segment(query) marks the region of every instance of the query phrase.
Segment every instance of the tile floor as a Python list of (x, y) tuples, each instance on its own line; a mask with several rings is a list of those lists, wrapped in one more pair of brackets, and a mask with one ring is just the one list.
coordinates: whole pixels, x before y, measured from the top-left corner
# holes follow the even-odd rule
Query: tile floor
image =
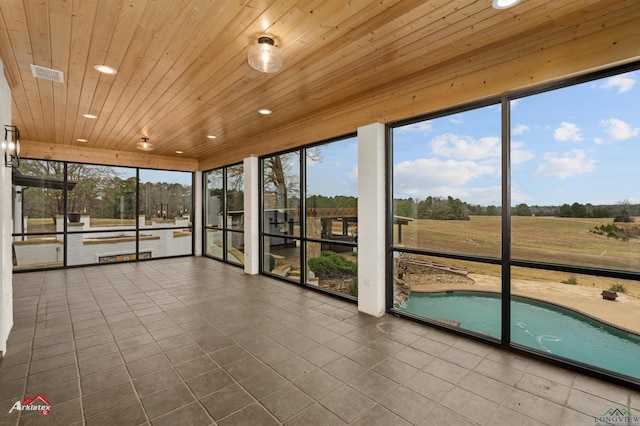
[[(640, 412), (640, 392), (606, 383), (432, 328), (390, 316), (375, 318), (358, 313), (354, 304), (262, 276), (247, 276), (238, 268), (205, 258), (181, 258), (166, 260), (14, 275), (15, 326), (9, 340), (7, 357), (0, 363), (0, 424), (119, 425), (381, 425), (454, 425), (477, 424), (500, 425), (594, 425), (594, 417), (611, 408), (625, 408), (634, 413)], [(15, 402), (39, 394), (51, 402), (51, 415), (41, 417), (37, 412), (9, 411)]]

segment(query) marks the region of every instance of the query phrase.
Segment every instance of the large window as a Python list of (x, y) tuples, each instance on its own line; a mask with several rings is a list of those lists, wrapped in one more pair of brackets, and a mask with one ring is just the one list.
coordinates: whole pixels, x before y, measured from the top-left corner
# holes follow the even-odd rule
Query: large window
[(191, 218), (192, 202), (192, 173), (165, 171), (38, 160), (24, 160), (13, 175), (14, 198), (13, 207), (14, 216), (13, 235), (14, 270), (19, 270), (117, 262), (192, 254)]
[(510, 275), (512, 299), (511, 316), (511, 341), (525, 347), (614, 371), (640, 380), (640, 367), (622, 360), (635, 358), (640, 352), (640, 188), (636, 183), (640, 181), (640, 114), (640, 71), (633, 71), (511, 100), (511, 172), (512, 184), (511, 251), (514, 264)]
[(209, 171), (204, 174), (206, 191), (205, 196), (205, 239), (206, 255), (218, 259), (234, 264), (244, 265), (244, 168), (242, 163), (233, 165)]
[(262, 158), (262, 271), (295, 282), (318, 287), (330, 292), (357, 297), (357, 151), (356, 138), (348, 138), (317, 145), (303, 149)]
[[(394, 309), (500, 340), (501, 270), (495, 266), (501, 254), (501, 134), (499, 105), (494, 104), (393, 128), (393, 215), (392, 220), (394, 255), (393, 259)], [(460, 315), (467, 310), (459, 305), (460, 297), (453, 296), (480, 290), (487, 294), (476, 302), (486, 308), (482, 315), (485, 320), (482, 325)], [(485, 327), (492, 322), (496, 327)]]
[(640, 354), (640, 188), (635, 183), (640, 180), (640, 115), (640, 72), (629, 67), (565, 87), (501, 99), (500, 103), (451, 113), (393, 127), (391, 144), (393, 205), (388, 227), (392, 236), (390, 285), (394, 294), (391, 310), (544, 356), (603, 371), (627, 381), (640, 383), (640, 368), (628, 361)]

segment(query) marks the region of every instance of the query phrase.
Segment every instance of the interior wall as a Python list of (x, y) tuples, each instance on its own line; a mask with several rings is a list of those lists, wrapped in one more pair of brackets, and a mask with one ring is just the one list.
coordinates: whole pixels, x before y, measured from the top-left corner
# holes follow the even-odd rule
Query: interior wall
[[(11, 168), (4, 167), (4, 155), (0, 167), (0, 210), (0, 332), (0, 354), (6, 354), (6, 342), (10, 331), (13, 325), (12, 274), (11, 234), (12, 230), (12, 214), (11, 210), (12, 204)], [(11, 92), (5, 76), (2, 62), (0, 59), (0, 124), (4, 125), (11, 124)]]

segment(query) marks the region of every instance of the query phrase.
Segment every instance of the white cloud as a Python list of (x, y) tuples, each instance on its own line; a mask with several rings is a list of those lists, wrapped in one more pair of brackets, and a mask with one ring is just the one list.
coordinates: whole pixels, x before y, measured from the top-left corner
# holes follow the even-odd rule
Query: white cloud
[(513, 109), (519, 104), (520, 100), (521, 99), (514, 99), (510, 101), (510, 108)]
[(576, 124), (568, 122), (562, 122), (560, 127), (554, 131), (554, 137), (557, 141), (561, 142), (565, 142), (569, 141), (576, 142), (583, 140), (581, 134), (581, 130)]
[(396, 184), (402, 185), (406, 188), (434, 188), (459, 186), (479, 177), (495, 173), (495, 168), (491, 166), (483, 165), (470, 161), (443, 160), (435, 158), (428, 159), (419, 159), (412, 161), (404, 161), (394, 166), (394, 180)]
[(451, 197), (478, 204), (499, 204), (501, 197), (500, 186), (484, 188), (469, 188), (464, 185), (478, 178), (496, 173), (497, 168), (468, 161), (443, 160), (434, 158), (402, 162), (394, 166), (394, 185), (396, 189), (396, 194), (422, 200), (429, 196)]
[(612, 137), (617, 140), (625, 140), (640, 135), (640, 128), (635, 128), (628, 123), (622, 120), (614, 118), (601, 120), (601, 125), (605, 127), (604, 131)]
[(461, 114), (457, 114), (450, 117), (450, 122), (454, 124), (462, 124), (464, 120), (463, 119)]
[(424, 122), (415, 123), (397, 128), (397, 130), (404, 133), (409, 132), (420, 132), (424, 134), (428, 134), (432, 129), (431, 121), (422, 121)]
[(595, 160), (587, 158), (583, 150), (576, 149), (565, 153), (558, 157), (550, 153), (545, 154), (545, 163), (540, 166), (532, 175), (536, 178), (552, 178), (565, 179), (569, 177), (594, 171), (596, 164)]
[(604, 143), (604, 139), (599, 137), (595, 137), (594, 139), (594, 143), (597, 144), (602, 144)]
[(484, 137), (476, 140), (471, 137), (446, 133), (435, 137), (430, 143), (433, 153), (439, 156), (468, 160), (477, 160), (491, 158), (499, 158), (501, 153), (501, 142), (499, 137)]
[(607, 79), (605, 81), (599, 88), (604, 89), (617, 88), (617, 93), (620, 94), (632, 90), (633, 86), (635, 85), (636, 81), (630, 74), (620, 74)]
[(535, 158), (535, 154), (532, 151), (521, 149), (525, 144), (522, 142), (511, 142), (511, 161), (512, 165), (522, 164), (523, 163), (531, 160)]
[(521, 135), (525, 132), (530, 130), (529, 126), (522, 124), (517, 124), (512, 130), (512, 135)]

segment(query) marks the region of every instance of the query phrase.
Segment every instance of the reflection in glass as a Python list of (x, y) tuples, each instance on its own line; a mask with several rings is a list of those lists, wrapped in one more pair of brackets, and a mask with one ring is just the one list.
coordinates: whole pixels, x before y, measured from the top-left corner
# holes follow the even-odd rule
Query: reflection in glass
[(395, 252), (394, 257), (393, 282), (393, 304), (394, 308), (447, 326), (464, 329), (487, 337), (499, 340), (501, 335), (501, 275), (499, 266), (483, 263), (433, 257)]
[[(300, 156), (299, 152), (290, 152), (265, 158), (263, 162), (263, 232), (269, 234), (276, 234), (292, 236), (300, 236)], [(289, 245), (293, 243), (289, 239), (283, 238), (283, 243)]]
[(630, 376), (636, 379), (640, 378), (640, 364), (628, 360), (635, 359), (640, 351), (640, 312), (635, 295), (640, 293), (640, 282), (636, 281), (517, 267), (513, 267), (511, 279), (512, 293), (511, 312), (512, 318), (511, 327), (512, 341), (544, 353), (560, 356)]
[(501, 252), (501, 118), (499, 108), (493, 105), (404, 126), (393, 128), (393, 241), (394, 245), (436, 251), (471, 255), (499, 257)]
[(282, 237), (263, 236), (263, 271), (300, 283), (301, 278), (300, 263), (300, 249), (297, 244), (298, 240), (286, 239)]

